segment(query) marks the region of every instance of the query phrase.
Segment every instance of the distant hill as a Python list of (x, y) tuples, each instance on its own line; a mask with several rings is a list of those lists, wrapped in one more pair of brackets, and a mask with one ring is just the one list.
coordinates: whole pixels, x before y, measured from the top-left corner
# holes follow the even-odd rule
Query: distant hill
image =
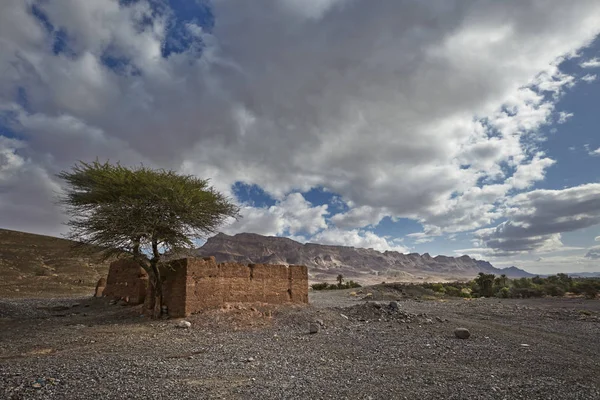
[(96, 260), (76, 254), (72, 250), (73, 241), (52, 237), (8, 230), (0, 229), (0, 297), (48, 297), (72, 295), (92, 294), (99, 277), (106, 276), (109, 263)]
[(349, 279), (360, 279), (366, 282), (380, 282), (384, 280), (394, 280), (415, 281), (427, 279), (432, 280), (452, 280), (471, 279), (481, 272), (498, 274), (505, 274), (510, 277), (529, 277), (535, 276), (515, 267), (504, 269), (495, 268), (489, 262), (475, 259), (468, 256), (454, 257), (440, 256), (432, 257), (426, 253), (422, 255), (417, 253), (405, 254), (394, 251), (381, 252), (371, 249), (324, 245), (310, 243), (302, 244), (287, 238), (277, 237), (268, 237), (256, 234), (243, 233), (232, 236), (221, 233), (208, 239), (204, 245), (192, 254), (199, 256), (215, 256), (219, 262), (232, 261), (247, 263), (302, 264), (308, 267), (311, 280), (333, 280), (339, 273)]

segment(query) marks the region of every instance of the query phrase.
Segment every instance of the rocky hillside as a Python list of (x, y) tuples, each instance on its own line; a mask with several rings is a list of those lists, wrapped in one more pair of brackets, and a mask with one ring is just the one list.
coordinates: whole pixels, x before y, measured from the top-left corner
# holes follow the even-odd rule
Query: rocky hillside
[(97, 280), (102, 276), (106, 276), (108, 269), (108, 263), (95, 260), (72, 251), (73, 242), (58, 238), (8, 230), (0, 229), (0, 297), (49, 297), (71, 295), (92, 294)]
[(311, 280), (332, 280), (339, 274), (349, 279), (360, 279), (369, 281), (398, 280), (444, 279), (449, 280), (472, 278), (480, 272), (499, 274), (505, 274), (510, 277), (521, 277), (533, 275), (514, 267), (503, 270), (493, 267), (489, 262), (474, 259), (468, 256), (454, 257), (440, 256), (432, 257), (426, 253), (422, 255), (417, 253), (405, 254), (393, 251), (381, 252), (371, 249), (313, 244), (313, 243), (302, 244), (287, 238), (273, 237), (244, 233), (231, 236), (220, 233), (210, 239), (200, 248), (195, 251), (194, 256), (215, 256), (219, 262), (232, 261), (247, 263), (299, 264), (308, 266)]

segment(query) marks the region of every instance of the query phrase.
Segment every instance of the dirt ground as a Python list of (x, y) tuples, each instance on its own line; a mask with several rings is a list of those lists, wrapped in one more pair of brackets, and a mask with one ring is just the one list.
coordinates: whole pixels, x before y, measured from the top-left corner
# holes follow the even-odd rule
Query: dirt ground
[[(150, 320), (140, 316), (140, 307), (112, 305), (105, 299), (78, 298), (56, 299), (0, 299), (0, 398), (7, 399), (480, 399), (600, 399), (600, 301), (577, 299), (501, 300), (497, 299), (423, 300), (376, 291), (364, 301), (368, 288), (354, 297), (351, 290), (310, 293), (310, 306), (233, 305), (189, 317), (191, 329), (177, 328), (178, 320)], [(456, 338), (453, 332), (456, 327), (468, 328), (472, 335), (467, 341)], [(309, 334), (309, 323), (315, 323), (321, 328), (317, 334)]]

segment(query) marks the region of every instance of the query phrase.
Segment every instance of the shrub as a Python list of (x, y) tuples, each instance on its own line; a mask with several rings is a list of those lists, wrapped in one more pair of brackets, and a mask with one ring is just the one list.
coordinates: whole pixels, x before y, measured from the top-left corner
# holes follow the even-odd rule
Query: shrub
[(314, 290), (335, 290), (344, 289), (359, 288), (362, 286), (361, 285), (354, 281), (351, 280), (341, 284), (337, 283), (338, 284), (329, 284), (325, 282), (312, 284), (311, 287)]
[(431, 285), (431, 289), (435, 292), (440, 293), (446, 293), (446, 290), (443, 284), (439, 283), (435, 283)]
[(454, 286), (448, 285), (449, 286), (445, 286), (445, 293), (447, 296), (456, 297), (460, 297), (461, 295), (461, 289)]
[(312, 289), (315, 290), (324, 290), (328, 288), (329, 284), (325, 282), (321, 283), (318, 283), (311, 285)]
[(583, 294), (587, 298), (592, 299), (596, 298), (600, 290), (600, 280), (590, 279), (584, 279), (576, 283), (573, 292), (577, 294)]
[(497, 292), (496, 296), (502, 298), (509, 298), (510, 294), (510, 289), (507, 287), (503, 287)]
[(541, 289), (532, 287), (526, 288), (520, 288), (514, 287), (510, 289), (510, 297), (515, 298), (526, 298), (541, 297), (545, 294), (544, 293)]
[(549, 283), (545, 285), (544, 284), (543, 290), (547, 295), (555, 297), (560, 297), (564, 296), (565, 292), (565, 289), (557, 284)]

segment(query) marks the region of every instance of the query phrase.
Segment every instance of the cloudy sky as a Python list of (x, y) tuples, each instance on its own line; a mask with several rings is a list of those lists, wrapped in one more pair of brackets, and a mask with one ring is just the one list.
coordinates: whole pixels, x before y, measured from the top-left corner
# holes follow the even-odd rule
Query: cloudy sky
[(248, 232), (285, 236), (301, 241), (447, 255), (468, 255), (489, 260), (498, 267), (515, 265), (533, 272), (600, 271), (600, 2), (596, 0), (509, 0), (501, 2), (489, 0), (256, 0), (170, 0), (3, 0), (0, 6), (0, 227), (53, 235), (64, 233), (64, 216), (53, 201), (61, 185), (53, 175), (80, 160), (109, 159), (127, 165), (162, 167), (211, 179), (215, 186), (241, 202), (244, 218), (222, 229), (225, 233)]

